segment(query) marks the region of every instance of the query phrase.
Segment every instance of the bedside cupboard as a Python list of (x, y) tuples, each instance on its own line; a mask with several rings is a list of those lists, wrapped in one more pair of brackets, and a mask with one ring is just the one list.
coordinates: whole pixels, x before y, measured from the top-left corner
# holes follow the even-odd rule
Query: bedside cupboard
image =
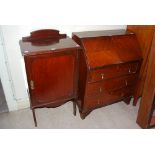
[(78, 73), (78, 51), (80, 48), (74, 41), (63, 34), (59, 34), (59, 31), (55, 30), (39, 30), (31, 33), (31, 37), (25, 37), (20, 41), (20, 45), (22, 53), (24, 57), (28, 83), (31, 106), (33, 112), (34, 122), (37, 127), (37, 123), (35, 113), (35, 108), (41, 108), (45, 107), (50, 108), (54, 108), (59, 106), (69, 101), (73, 101), (74, 115), (76, 114), (76, 107), (75, 103), (77, 99), (77, 95)]

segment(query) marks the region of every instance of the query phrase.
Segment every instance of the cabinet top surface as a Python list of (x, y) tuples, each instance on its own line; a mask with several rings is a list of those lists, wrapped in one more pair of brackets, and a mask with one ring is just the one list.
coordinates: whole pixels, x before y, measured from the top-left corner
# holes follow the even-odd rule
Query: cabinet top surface
[(78, 32), (73, 32), (73, 35), (75, 35), (79, 37), (80, 38), (96, 37), (103, 36), (112, 36), (121, 35), (134, 34), (131, 32), (127, 31), (123, 29), (118, 29), (120, 30), (108, 30), (96, 31), (92, 31)]
[(90, 69), (91, 68), (96, 68), (114, 64), (118, 64), (123, 63), (140, 60), (142, 59), (141, 51), (136, 37), (134, 33), (124, 30), (112, 30), (110, 31), (97, 31), (87, 32), (73, 33), (73, 36), (76, 36), (76, 42), (77, 40), (82, 47), (83, 47), (87, 63)]
[(32, 42), (27, 42), (20, 40), (19, 42), (22, 54), (23, 55), (35, 54), (44, 53), (46, 51), (54, 51), (63, 49), (76, 48), (80, 48), (80, 46), (74, 42), (71, 38), (66, 38), (64, 39), (59, 39), (58, 41), (50, 42), (50, 40), (48, 41), (42, 41), (38, 42), (40, 41)]

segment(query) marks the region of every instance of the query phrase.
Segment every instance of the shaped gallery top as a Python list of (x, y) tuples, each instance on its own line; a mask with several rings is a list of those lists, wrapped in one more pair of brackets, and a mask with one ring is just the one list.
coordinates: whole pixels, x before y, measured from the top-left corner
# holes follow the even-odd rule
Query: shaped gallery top
[(31, 32), (30, 36), (26, 37), (23, 37), (19, 42), (22, 54), (23, 55), (28, 55), (43, 54), (49, 52), (55, 52), (58, 50), (77, 48), (77, 49), (81, 47), (65, 34), (59, 34), (59, 32), (58, 30), (46, 29), (42, 29), (44, 30), (39, 30)]

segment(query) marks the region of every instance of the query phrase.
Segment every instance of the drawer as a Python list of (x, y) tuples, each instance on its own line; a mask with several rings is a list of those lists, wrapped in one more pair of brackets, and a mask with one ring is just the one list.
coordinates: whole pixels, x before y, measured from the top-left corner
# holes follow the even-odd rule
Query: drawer
[(95, 70), (90, 72), (89, 81), (88, 79), (89, 83), (94, 82), (101, 81), (107, 79), (121, 76), (126, 75), (133, 74), (137, 73), (137, 72), (139, 69), (139, 62), (136, 62), (132, 63), (128, 63), (116, 65), (111, 66), (100, 69)]
[(88, 83), (86, 87), (86, 96), (95, 95), (93, 94), (103, 93), (107, 91), (112, 91), (120, 89), (126, 87), (130, 86), (134, 86), (136, 83), (138, 75), (136, 74), (132, 74), (134, 75), (130, 75), (116, 78), (104, 80), (99, 82), (93, 83)]
[[(125, 87), (118, 90), (110, 91), (108, 91), (104, 94), (108, 95), (111, 100), (116, 100), (114, 99), (118, 100), (122, 98), (124, 98), (132, 96), (134, 93), (135, 86), (127, 86), (129, 87)], [(104, 96), (102, 94), (101, 96), (102, 100), (104, 100)]]
[(122, 88), (118, 90), (108, 92), (108, 91), (106, 92), (91, 96), (85, 98), (83, 108), (84, 111), (92, 110), (92, 109), (104, 106), (118, 101), (128, 97), (132, 96), (134, 92), (134, 88), (133, 86), (129, 86), (129, 87)]

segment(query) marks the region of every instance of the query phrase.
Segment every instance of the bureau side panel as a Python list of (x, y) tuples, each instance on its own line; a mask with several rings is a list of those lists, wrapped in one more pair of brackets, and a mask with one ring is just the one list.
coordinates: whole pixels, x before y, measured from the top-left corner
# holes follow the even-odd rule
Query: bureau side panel
[(84, 102), (84, 98), (85, 94), (86, 83), (88, 75), (86, 74), (88, 74), (88, 70), (87, 68), (85, 56), (83, 50), (81, 50), (79, 54), (79, 76), (78, 91), (78, 95), (79, 105), (80, 111), (81, 111), (84, 105), (83, 106)]

